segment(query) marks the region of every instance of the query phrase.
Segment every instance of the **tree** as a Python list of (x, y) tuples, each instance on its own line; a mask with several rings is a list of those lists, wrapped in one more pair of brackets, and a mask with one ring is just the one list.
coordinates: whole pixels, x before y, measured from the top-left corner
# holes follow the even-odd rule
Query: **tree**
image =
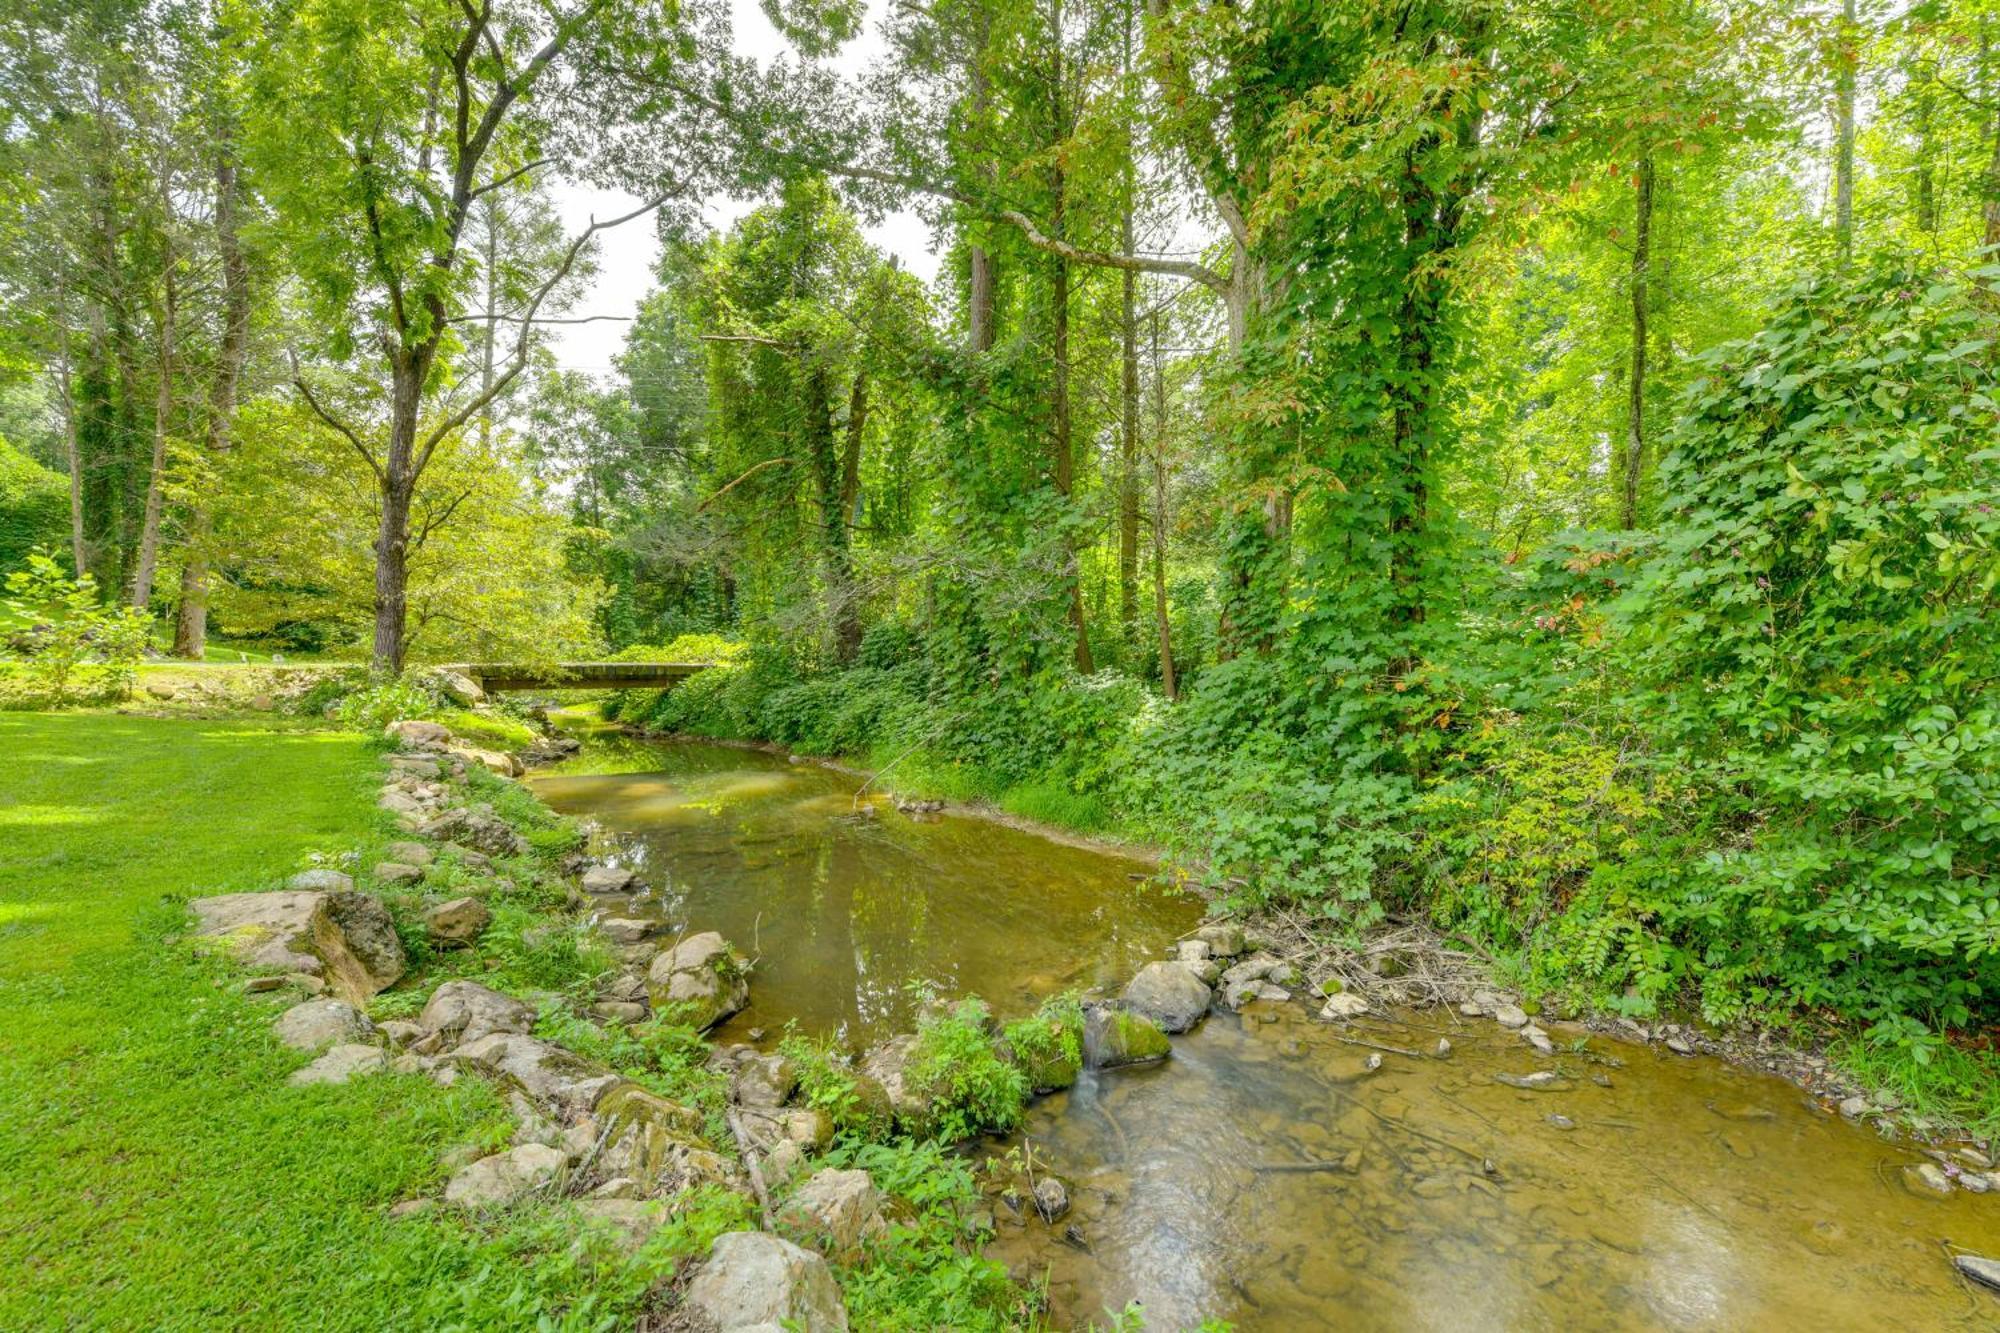
[[(713, 180), (718, 161), (693, 125), (664, 145), (643, 143), (652, 122), (671, 123), (679, 86), (700, 83), (727, 63), (727, 14), (712, 0), (677, 6), (662, 29), (657, 8), (636, 0), (581, 0), (561, 9), (503, 0), (466, 4), (427, 0), (414, 10), (382, 0), (308, 0), (288, 10), (260, 52), (252, 142), (260, 176), (306, 286), (316, 352), (336, 366), (372, 360), (384, 378), (359, 417), (338, 410), (316, 386), (317, 368), (300, 363), (293, 380), (305, 404), (365, 460), (377, 484), (375, 664), (399, 671), (406, 651), (411, 522), (425, 476), (441, 446), (503, 396), (528, 366), (538, 326), (560, 309), (597, 233), (644, 217), (672, 199), (697, 197)], [(627, 180), (645, 190), (640, 207), (591, 224), (539, 253), (508, 255), (517, 294), (504, 312), (476, 309), (482, 254), (469, 233), (483, 209), (528, 196), (540, 173), (600, 174)], [(464, 388), (454, 365), (467, 348), (466, 327), (515, 330), (495, 365)]]

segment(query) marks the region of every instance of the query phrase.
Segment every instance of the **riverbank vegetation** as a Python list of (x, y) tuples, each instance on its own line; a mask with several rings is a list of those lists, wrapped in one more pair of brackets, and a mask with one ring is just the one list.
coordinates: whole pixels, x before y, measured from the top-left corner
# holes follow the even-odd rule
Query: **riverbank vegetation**
[[(8, 133), (0, 160), (0, 564), (24, 570), (37, 547), (196, 660), (214, 628), (263, 652), (339, 656), (393, 675), (414, 659), (694, 656), (721, 664), (670, 694), (614, 700), (622, 721), (862, 758), (895, 786), (996, 799), (1024, 815), (1164, 843), (1176, 871), (1242, 910), (1281, 910), (1334, 934), (1415, 918), (1489, 955), (1527, 995), (1556, 1006), (1793, 1024), (1914, 1097), (1989, 1115), (2000, 999), (2000, 449), (2000, 16), (1983, 0), (1904, 5), (1184, 4), (1182, 0), (775, 7), (776, 47), (747, 60), (725, 3), (481, 6), (311, 2), (35, 8), (0, 37)], [(551, 333), (580, 306), (603, 232), (657, 221), (664, 256), (609, 380), (558, 368)], [(6, 629), (9, 651), (56, 673), (66, 652), (123, 688), (129, 657), (47, 587)], [(869, 238), (891, 208), (929, 224), (942, 260), (928, 281)], [(632, 206), (566, 223), (558, 191), (583, 181), (626, 191)], [(349, 708), (357, 726), (415, 712), (380, 681)], [(701, 206), (727, 194), (753, 206), (711, 229)]]

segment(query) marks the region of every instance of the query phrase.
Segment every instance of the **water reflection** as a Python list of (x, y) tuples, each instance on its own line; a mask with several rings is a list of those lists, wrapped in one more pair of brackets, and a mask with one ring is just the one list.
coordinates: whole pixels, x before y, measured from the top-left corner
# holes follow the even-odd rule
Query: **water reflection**
[(606, 901), (609, 913), (661, 916), (676, 928), (716, 929), (758, 960), (750, 1007), (731, 1024), (736, 1032), (795, 1020), (807, 1031), (841, 1033), (858, 1042), (910, 1027), (918, 1004), (913, 985), (945, 995), (977, 993), (1011, 1014), (1065, 989), (1118, 984), (1195, 923), (1198, 903), (1145, 885), (1146, 866), (971, 819), (903, 816), (886, 807), (856, 806), (856, 780), (839, 773), (732, 746), (621, 741), (607, 747), (594, 742), (581, 762), (648, 766), (648, 772), (556, 773), (533, 782), (542, 799), (561, 811), (594, 817), (623, 838), (616, 859), (639, 873), (645, 893)]
[[(1001, 1209), (993, 1252), (1026, 1278), (1047, 1275), (1058, 1324), (1070, 1327), (1139, 1301), (1152, 1329), (1176, 1329), (1221, 1316), (1246, 1329), (1994, 1328), (1995, 1303), (1954, 1280), (1939, 1240), (2000, 1253), (2000, 1205), (1976, 1195), (1920, 1198), (1903, 1189), (1896, 1166), (1918, 1158), (1807, 1106), (1798, 1090), (1774, 1078), (1592, 1039), (1614, 1066), (1564, 1054), (1568, 1091), (1522, 1091), (1491, 1077), (1548, 1064), (1488, 1026), (1450, 1030), (1456, 1049), (1448, 1059), (1393, 1057), (1368, 1074), (1355, 1051), (1293, 1004), (1242, 1018), (1214, 1015), (1158, 1070), (1112, 1072), (1035, 1106), (1026, 1133), (1038, 1158), (1068, 1176), (1084, 1250), (1041, 1221)], [(1381, 1025), (1371, 1039), (1412, 1049), (1435, 1041), (1433, 1032)], [(1425, 1013), (1410, 1022), (1445, 1027), (1450, 1017)]]

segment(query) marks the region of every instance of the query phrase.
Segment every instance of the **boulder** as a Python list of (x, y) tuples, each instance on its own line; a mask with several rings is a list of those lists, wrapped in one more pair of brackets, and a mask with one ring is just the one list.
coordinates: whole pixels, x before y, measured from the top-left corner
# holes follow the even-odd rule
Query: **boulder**
[(457, 1172), (447, 1184), (444, 1193), (445, 1202), (472, 1209), (504, 1205), (551, 1184), (565, 1167), (565, 1156), (561, 1150), (546, 1145), (530, 1143), (479, 1159)]
[(832, 1120), (825, 1111), (809, 1108), (762, 1108), (746, 1107), (741, 1110), (739, 1122), (755, 1147), (772, 1152), (780, 1145), (788, 1142), (802, 1150), (821, 1150), (829, 1145), (833, 1136)]
[(422, 868), (431, 865), (435, 859), (435, 851), (425, 843), (411, 840), (391, 842), (385, 850), (385, 855), (390, 861)]
[(799, 1076), (790, 1061), (777, 1054), (761, 1054), (752, 1049), (735, 1058), (731, 1084), (732, 1096), (739, 1105), (757, 1108), (774, 1108), (782, 1106), (797, 1086)]
[(1368, 1012), (1370, 1006), (1364, 998), (1351, 992), (1339, 992), (1328, 997), (1320, 1012), (1322, 1018), (1330, 1020), (1343, 1020), (1357, 1017)]
[(364, 1043), (375, 1034), (374, 1024), (359, 1010), (344, 1000), (319, 997), (288, 1008), (273, 1021), (273, 1031), (280, 1041), (291, 1048), (302, 1051), (316, 1051), (328, 1046), (343, 1043)]
[(1248, 945), (1242, 925), (1230, 922), (1214, 922), (1201, 926), (1192, 937), (1209, 945), (1212, 955), (1220, 957), (1234, 957), (1243, 953)]
[(656, 956), (648, 972), (649, 999), (655, 1012), (667, 1014), (698, 1029), (706, 1029), (743, 1008), (748, 1002), (747, 964), (717, 932), (705, 932), (690, 937)]
[(1124, 990), (1121, 1000), (1125, 1007), (1151, 1020), (1165, 1032), (1176, 1033), (1188, 1031), (1205, 1015), (1212, 998), (1210, 988), (1186, 966), (1177, 962), (1154, 962), (1141, 969)]
[(423, 913), (427, 933), (432, 942), (441, 947), (463, 947), (474, 943), (490, 921), (491, 913), (484, 903), (475, 897), (464, 896), (431, 907)]
[(1955, 1254), (1952, 1259), (1958, 1271), (1971, 1280), (1996, 1291), (2000, 1291), (2000, 1260), (1967, 1254)]
[(454, 809), (442, 812), (422, 827), (424, 836), (451, 843), (491, 856), (511, 857), (526, 854), (528, 842), (503, 821), (486, 811), (467, 809)]
[(1060, 1178), (1051, 1174), (1044, 1174), (1036, 1180), (1032, 1193), (1034, 1208), (1046, 1222), (1053, 1223), (1070, 1209), (1069, 1189)]
[(284, 884), (286, 890), (297, 892), (351, 892), (354, 888), (354, 881), (350, 875), (328, 868), (313, 868), (293, 875)]
[(1259, 1001), (1283, 1002), (1290, 999), (1290, 992), (1261, 978), (1225, 985), (1221, 999), (1223, 1006), (1232, 1011), (1239, 1011), (1251, 1003)]
[(611, 894), (624, 892), (631, 888), (635, 877), (631, 870), (621, 867), (606, 865), (593, 865), (584, 870), (580, 884), (585, 892), (596, 894)]
[(468, 1067), (517, 1088), (537, 1107), (567, 1125), (587, 1114), (606, 1091), (622, 1082), (619, 1076), (559, 1046), (519, 1033), (496, 1033), (460, 1045), (450, 1058), (461, 1067)]
[(384, 885), (410, 885), (420, 882), (425, 874), (423, 868), (412, 864), (389, 861), (376, 863), (372, 872), (372, 877), (376, 883)]
[(645, 1022), (651, 1011), (645, 1003), (609, 1001), (600, 1001), (589, 1006), (591, 1014), (605, 1021), (627, 1024)]
[(452, 671), (439, 671), (434, 673), (432, 678), (436, 686), (447, 699), (463, 708), (475, 708), (486, 702), (486, 693), (474, 679), (463, 673)]
[(521, 765), (511, 754), (476, 747), (460, 743), (447, 746), (447, 753), (468, 763), (477, 764), (500, 777), (518, 777), (523, 771)]
[(382, 793), (377, 802), (379, 808), (407, 821), (402, 826), (406, 828), (414, 827), (414, 821), (421, 819), (427, 811), (427, 806), (409, 793), (395, 789), (388, 789)]
[(356, 1076), (382, 1072), (388, 1065), (386, 1053), (377, 1046), (353, 1043), (344, 1043), (332, 1047), (310, 1064), (292, 1073), (287, 1080), (290, 1085), (341, 1084)]
[(1176, 956), (1178, 961), (1192, 965), (1208, 961), (1212, 956), (1212, 947), (1206, 940), (1198, 939), (1181, 940), (1177, 945)]
[(636, 1253), (672, 1215), (671, 1205), (667, 1201), (605, 1196), (595, 1194), (577, 1204), (578, 1212), (589, 1222), (599, 1224), (628, 1256)]
[(618, 945), (631, 945), (643, 943), (657, 933), (663, 923), (641, 919), (613, 917), (597, 921), (598, 930), (612, 943)]
[(883, 1215), (888, 1199), (874, 1184), (868, 1171), (822, 1169), (805, 1182), (778, 1214), (779, 1227), (837, 1262), (852, 1262), (869, 1243), (887, 1235), (888, 1225)]
[(455, 980), (440, 985), (420, 1015), (418, 1023), (425, 1033), (442, 1035), (445, 1047), (477, 1042), (494, 1034), (525, 1034), (531, 1030), (537, 1017), (535, 1009), (524, 1002), (471, 981)]
[(1086, 1011), (1083, 1044), (1085, 1065), (1094, 1069), (1110, 1069), (1136, 1064), (1157, 1062), (1168, 1057), (1171, 1049), (1167, 1036), (1149, 1019), (1137, 1013), (1106, 1007), (1094, 1007)]
[(441, 747), (451, 740), (450, 730), (439, 723), (421, 720), (391, 721), (385, 728), (385, 733), (405, 749), (419, 749)]
[(261, 971), (297, 972), (321, 979), (334, 993), (358, 1005), (395, 982), (405, 972), (404, 952), (387, 909), (372, 895), (350, 892), (283, 891), (271, 893), (230, 894), (198, 899), (192, 904), (197, 919), (196, 938), (212, 941), (240, 963)]
[(723, 1234), (714, 1241), (709, 1258), (684, 1290), (683, 1306), (721, 1333), (743, 1330), (795, 1329), (802, 1333), (834, 1333), (848, 1329), (847, 1316), (832, 1274), (823, 1257), (767, 1232), (743, 1231)]
[(1512, 1030), (1519, 1030), (1528, 1024), (1528, 1016), (1523, 1008), (1515, 1004), (1508, 1003), (1496, 1006), (1492, 1012), (1494, 1019), (1503, 1027)]
[(909, 1077), (908, 1066), (919, 1040), (914, 1034), (905, 1034), (891, 1039), (868, 1052), (861, 1064), (859, 1085), (873, 1084), (879, 1091), (894, 1119), (906, 1128), (919, 1129), (928, 1121), (932, 1110), (932, 1101), (929, 1095), (914, 1086)]
[(597, 1100), (595, 1111), (602, 1145), (594, 1164), (605, 1177), (624, 1177), (635, 1181), (641, 1194), (669, 1195), (701, 1183), (736, 1184), (735, 1170), (729, 1160), (712, 1150), (701, 1137), (703, 1118), (700, 1112), (667, 1099), (634, 1083), (619, 1080)]

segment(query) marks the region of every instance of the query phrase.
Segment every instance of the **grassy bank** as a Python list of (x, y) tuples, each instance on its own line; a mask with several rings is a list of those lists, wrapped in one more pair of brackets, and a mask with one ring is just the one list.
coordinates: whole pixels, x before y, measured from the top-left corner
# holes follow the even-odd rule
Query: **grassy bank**
[[(380, 765), (359, 737), (241, 721), (175, 721), (103, 715), (0, 715), (0, 961), (0, 1217), (0, 1328), (255, 1328), (520, 1327), (552, 1313), (556, 1326), (586, 1327), (639, 1299), (646, 1276), (592, 1273), (565, 1254), (550, 1211), (531, 1206), (492, 1229), (445, 1219), (390, 1222), (386, 1207), (442, 1182), (442, 1148), (503, 1142), (512, 1125), (494, 1092), (475, 1079), (446, 1090), (419, 1076), (386, 1075), (333, 1087), (289, 1088), (284, 1076), (307, 1060), (270, 1037), (271, 1004), (243, 995), (229, 976), (166, 939), (184, 924), (178, 897), (269, 888), (313, 851), (365, 846), (387, 834), (371, 804)], [(555, 1258), (525, 1267), (529, 1251)]]

